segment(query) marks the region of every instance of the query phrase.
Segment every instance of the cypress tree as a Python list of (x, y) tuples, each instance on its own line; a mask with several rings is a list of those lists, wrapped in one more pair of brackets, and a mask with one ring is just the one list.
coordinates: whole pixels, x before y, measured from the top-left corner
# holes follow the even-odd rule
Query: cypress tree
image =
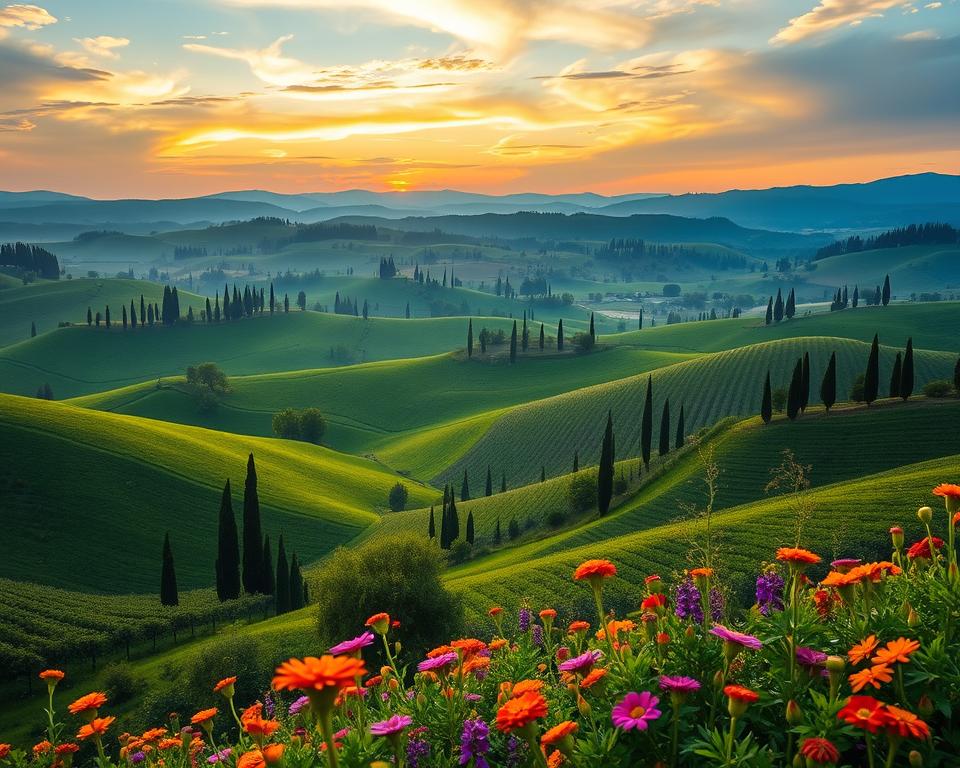
[(676, 434), (675, 448), (678, 450), (683, 447), (685, 440), (685, 424), (684, 405), (682, 402), (680, 412), (678, 418)]
[(773, 297), (771, 296), (768, 301), (768, 304), (765, 317), (765, 325), (771, 325), (773, 318)]
[(664, 403), (661, 417), (658, 452), (661, 458), (670, 452), (670, 419), (669, 398), (667, 398)]
[(460, 537), (460, 528), (458, 510), (457, 512), (455, 496), (451, 486), (449, 504), (450, 526), (450, 539), (448, 547)]
[(523, 316), (523, 321), (521, 337), (521, 348), (525, 353), (528, 349), (529, 341), (529, 333), (527, 323), (527, 314), (525, 309)]
[(211, 323), (213, 319), (212, 314), (212, 307), (208, 297), (205, 300), (205, 313), (204, 318), (206, 323)]
[(889, 387), (889, 398), (898, 398), (900, 395), (900, 389), (902, 373), (902, 357), (900, 352), (897, 352), (892, 369)]
[(501, 525), (500, 518), (498, 517), (496, 522), (493, 540), (494, 545), (498, 545), (502, 542), (502, 538)]
[(641, 306), (639, 310), (638, 321), (638, 330), (642, 330), (643, 326), (643, 307)]
[(775, 324), (782, 321), (784, 314), (784, 307), (781, 290), (779, 287), (774, 305), (773, 314)]
[(809, 353), (805, 352), (803, 356), (800, 390), (800, 411), (804, 412), (809, 403), (810, 377), (810, 364)]
[(598, 509), (601, 516), (606, 514), (609, 508), (612, 497), (614, 470), (614, 438), (612, 420), (612, 412), (608, 410), (608, 415), (602, 443), (600, 460), (597, 478), (597, 495)]
[(272, 281), (270, 285), (269, 304), (269, 310), (270, 314), (274, 314), (275, 310), (275, 297), (274, 286)]
[(493, 493), (492, 478), (491, 470), (488, 464), (486, 477), (485, 494), (488, 497), (492, 496)]
[(544, 351), (545, 345), (545, 334), (544, 325), (542, 322), (540, 326), (539, 341), (539, 349), (541, 352)]
[(473, 338), (472, 321), (472, 317), (468, 322), (467, 347), (468, 358), (472, 357), (473, 349)]
[(278, 550), (275, 583), (275, 590), (276, 598), (275, 603), (277, 616), (284, 613), (289, 612), (291, 604), (290, 583), (290, 569), (286, 555), (284, 539), (281, 533), (278, 546)]
[(878, 284), (875, 289), (874, 300), (874, 306), (880, 306), (882, 302), (882, 296), (881, 289)]
[(864, 376), (864, 400), (868, 406), (875, 401), (878, 395), (879, 379), (879, 346), (878, 335), (875, 334), (868, 359), (866, 370)]
[(466, 525), (466, 532), (465, 537), (467, 542), (472, 546), (474, 544), (475, 536), (474, 521), (472, 509), (468, 514)]
[(592, 342), (596, 342), (596, 336), (594, 320), (594, 314), (595, 313), (591, 312), (590, 321), (589, 332)]
[(445, 484), (441, 516), (440, 545), (441, 549), (448, 549), (451, 541), (451, 525), (449, 513), (449, 486)]
[(770, 423), (772, 416), (772, 397), (769, 370), (766, 376), (764, 386), (761, 407), (761, 417), (765, 424)]
[(431, 504), (430, 511), (428, 527), (428, 538), (432, 539), (436, 538), (436, 530), (434, 508)]
[(262, 559), (263, 561), (263, 579), (262, 590), (265, 595), (273, 595), (275, 592), (275, 578), (269, 534), (264, 536), (264, 542)]
[(507, 491), (507, 484), (505, 474), (503, 471), (502, 476), (500, 492), (503, 493)]
[(470, 496), (467, 470), (465, 468), (461, 488), (460, 497), (462, 502), (470, 499)]
[(912, 337), (909, 337), (907, 343), (901, 373), (901, 379), (899, 392), (899, 396), (905, 401), (909, 399), (913, 392), (914, 386), (914, 359)]
[(410, 319), (410, 307), (409, 302), (406, 303), (405, 312), (405, 319)]
[[(122, 326), (123, 330), (126, 330), (128, 322), (127, 312), (125, 303), (122, 307)], [(33, 335), (36, 335), (36, 328), (34, 323), (33, 330)]]
[(545, 467), (544, 465), (541, 466), (541, 470), (540, 483), (545, 482), (546, 478)]
[(232, 505), (230, 481), (227, 479), (222, 493), (218, 523), (218, 555), (217, 560), (218, 596), (221, 601), (236, 599), (240, 596), (241, 589), (239, 544), (237, 527)]
[(836, 353), (833, 352), (830, 359), (822, 380), (820, 391), (820, 396), (827, 413), (836, 401)]
[(575, 450), (572, 473), (575, 473), (579, 471), (579, 455), (578, 450)]
[(784, 312), (785, 316), (789, 319), (793, 318), (796, 310), (795, 303), (795, 293), (794, 288), (791, 288), (787, 300)]
[(649, 467), (651, 453), (652, 433), (652, 412), (653, 408), (652, 393), (652, 376), (648, 376), (643, 414), (641, 424), (641, 456), (645, 466)]
[(510, 363), (515, 363), (517, 356), (517, 325), (516, 320), (514, 320), (511, 334), (510, 345)]
[(303, 589), (304, 583), (297, 555), (295, 552), (291, 558), (289, 587), (290, 593), (290, 610), (296, 610), (303, 607)]
[(143, 294), (141, 294), (140, 301), (140, 313), (139, 318), (140, 316), (141, 327), (146, 321), (145, 302)]
[(852, 298), (852, 307), (855, 308), (858, 306), (859, 300), (859, 293), (858, 286), (855, 286), (854, 292)]
[(887, 306), (889, 303), (891, 295), (891, 290), (889, 274), (887, 274), (884, 280), (881, 297), (881, 301), (883, 306)]
[(242, 578), (244, 590), (249, 594), (255, 594), (261, 590), (262, 582), (262, 538), (260, 512), (257, 488), (257, 477), (253, 454), (249, 453), (244, 493), (243, 512), (243, 559)]
[(88, 305), (87, 316), (87, 325), (89, 326), (92, 324), (93, 320), (92, 310)]
[(793, 370), (788, 392), (787, 409), (787, 416), (791, 421), (795, 420), (800, 410), (801, 396), (800, 391), (802, 375), (802, 361), (799, 357)]
[(173, 557), (170, 543), (169, 532), (167, 532), (165, 536), (162, 553), (162, 562), (160, 592), (161, 604), (165, 606), (175, 606), (179, 605), (177, 582)]
[(111, 326), (111, 316), (110, 309), (109, 305), (106, 305), (105, 312), (105, 326), (109, 329)]
[(955, 365), (953, 378), (954, 388), (960, 393), (960, 357)]
[(558, 321), (557, 340), (557, 350), (562, 352), (564, 345), (564, 339), (562, 318)]

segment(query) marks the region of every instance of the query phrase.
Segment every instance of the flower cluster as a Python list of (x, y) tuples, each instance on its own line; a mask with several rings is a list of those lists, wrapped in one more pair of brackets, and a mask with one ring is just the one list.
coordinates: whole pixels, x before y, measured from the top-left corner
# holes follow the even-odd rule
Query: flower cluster
[[(93, 691), (70, 703), (68, 724), (56, 721), (53, 692), (65, 675), (56, 669), (41, 673), (50, 694), (46, 737), (27, 752), (0, 743), (0, 767), (70, 768), (75, 762), (93, 759), (99, 768), (198, 768), (204, 763), (225, 768), (442, 768), (636, 766), (951, 766), (960, 737), (950, 718), (959, 695), (960, 589), (953, 530), (960, 512), (960, 486), (942, 485), (933, 491), (946, 500), (947, 518), (939, 524), (928, 507), (918, 513), (927, 535), (909, 547), (899, 526), (893, 528), (890, 560), (836, 559), (826, 567), (817, 553), (797, 547), (781, 547), (756, 578), (756, 605), (736, 613), (719, 597), (733, 593), (720, 566), (691, 569), (671, 588), (655, 573), (644, 579), (636, 613), (620, 619), (605, 606), (605, 589), (619, 571), (610, 560), (584, 561), (572, 575), (596, 609), (592, 616), (562, 617), (556, 609), (523, 604), (508, 623), (502, 606), (489, 609), (477, 637), (452, 638), (418, 658), (402, 659), (401, 626), (384, 612), (371, 616), (357, 636), (334, 645), (327, 654), (280, 663), (263, 698), (237, 711), (235, 676), (211, 683), (210, 699), (190, 717), (135, 735), (120, 733), (106, 693)], [(947, 526), (946, 539), (933, 534)]]

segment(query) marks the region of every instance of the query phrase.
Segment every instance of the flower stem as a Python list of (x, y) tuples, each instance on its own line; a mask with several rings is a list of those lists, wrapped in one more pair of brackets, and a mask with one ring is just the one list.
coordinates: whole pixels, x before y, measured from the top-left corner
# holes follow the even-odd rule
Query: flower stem
[(871, 735), (868, 732), (865, 736), (866, 742), (867, 754), (868, 760), (868, 764), (869, 768), (875, 768), (875, 762), (873, 744)]
[(730, 766), (732, 763), (732, 759), (733, 747), (735, 739), (735, 733), (737, 718), (735, 717), (731, 717), (730, 728), (727, 740), (726, 751), (726, 757), (725, 766)]
[(671, 764), (672, 768), (676, 768), (678, 759), (679, 725), (679, 706), (675, 705), (673, 710), (671, 760)]
[(319, 723), (324, 740), (327, 746), (327, 751), (330, 768), (338, 768), (338, 756), (332, 726), (332, 714), (329, 709), (320, 714)]

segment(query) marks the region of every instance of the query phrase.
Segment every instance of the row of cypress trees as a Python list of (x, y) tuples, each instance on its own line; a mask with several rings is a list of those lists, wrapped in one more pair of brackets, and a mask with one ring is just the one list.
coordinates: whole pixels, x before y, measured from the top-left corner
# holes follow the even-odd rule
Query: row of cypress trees
[[(527, 320), (527, 312), (524, 311), (521, 327), (518, 334), (518, 323), (514, 319), (510, 337), (509, 358), (511, 363), (516, 363), (518, 350), (525, 352), (529, 349), (530, 341), (530, 333)], [(472, 317), (468, 322), (466, 349), (468, 358), (472, 358), (474, 350), (474, 338), (472, 322)], [(558, 322), (556, 337), (556, 351), (563, 351), (565, 341), (562, 317)], [(591, 347), (595, 344), (597, 337), (595, 327), (594, 314), (591, 313), (588, 333)], [(540, 322), (538, 345), (540, 351), (544, 351), (546, 339), (544, 323)], [(481, 352), (486, 352), (485, 346), (482, 342)], [(642, 309), (640, 320), (642, 328)], [(481, 334), (481, 343), (483, 339)]]
[[(446, 484), (444, 490), (441, 515), (439, 543), (441, 549), (449, 550), (455, 541), (460, 540), (460, 527), (459, 514), (456, 507), (456, 501), (452, 486)], [(466, 542), (472, 546), (475, 539), (474, 518), (471, 510), (467, 517), (464, 538)], [(428, 526), (428, 537), (434, 540), (437, 536), (434, 508), (431, 505)], [(469, 495), (466, 489), (466, 473), (464, 479), (464, 488), (461, 493)]]

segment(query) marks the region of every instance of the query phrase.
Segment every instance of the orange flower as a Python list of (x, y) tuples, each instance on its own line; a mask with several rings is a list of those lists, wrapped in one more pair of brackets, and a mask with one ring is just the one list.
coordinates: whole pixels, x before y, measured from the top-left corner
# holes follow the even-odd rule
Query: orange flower
[(933, 489), (932, 493), (935, 495), (946, 498), (960, 499), (960, 485), (943, 483)]
[(492, 651), (496, 651), (504, 647), (508, 644), (507, 640), (500, 638), (491, 641), (487, 648)]
[(158, 743), (158, 749), (163, 750), (178, 748), (182, 746), (182, 739), (170, 737), (162, 740)]
[(837, 571), (830, 571), (827, 575), (821, 582), (821, 586), (839, 588), (858, 584), (860, 581), (860, 575), (854, 573), (855, 569), (845, 573)]
[(605, 668), (594, 668), (580, 683), (580, 689), (588, 690), (603, 679), (608, 673)]
[(858, 693), (869, 684), (876, 689), (880, 688), (882, 683), (889, 683), (892, 679), (892, 669), (886, 664), (878, 664), (872, 667), (864, 669), (859, 672), (850, 675), (848, 679), (854, 693)]
[(887, 733), (894, 733), (903, 738), (912, 737), (918, 739), (927, 739), (930, 735), (930, 730), (928, 725), (916, 715), (904, 709), (891, 705), (887, 705), (885, 713), (887, 717), (886, 727)]
[(585, 632), (590, 629), (590, 625), (587, 621), (578, 620), (570, 623), (568, 629), (568, 633), (573, 634), (580, 632)]
[(268, 738), (280, 728), (280, 723), (275, 720), (266, 720), (260, 717), (250, 718), (243, 721), (244, 731), (254, 737)]
[(46, 681), (54, 681), (58, 682), (64, 678), (65, 674), (63, 671), (55, 669), (48, 669), (43, 671), (39, 674), (39, 678)]
[(960, 525), (960, 511), (959, 511), (953, 516), (952, 521), (952, 525), (956, 526)]
[(545, 746), (552, 745), (577, 732), (578, 728), (578, 723), (569, 720), (561, 723), (548, 730), (541, 738), (541, 744)]
[(491, 617), (495, 617), (499, 615), (503, 612), (503, 608), (499, 606), (493, 606), (488, 611), (488, 615)]
[(490, 658), (485, 656), (477, 656), (466, 659), (461, 667), (462, 674), (468, 674), (476, 672), (480, 670), (485, 670), (489, 668), (490, 662)]
[(755, 703), (759, 698), (759, 694), (748, 688), (738, 685), (728, 685), (723, 688), (724, 693), (728, 698), (747, 703)]
[(519, 682), (514, 685), (511, 692), (512, 698), (517, 698), (529, 692), (539, 693), (544, 688), (544, 681), (539, 679), (527, 679)]
[(547, 757), (547, 768), (560, 768), (565, 762), (564, 755), (559, 750), (555, 750)]
[(34, 755), (39, 755), (46, 754), (53, 746), (50, 741), (44, 740), (33, 746), (32, 750)]
[(257, 702), (244, 709), (241, 715), (241, 721), (252, 718), (262, 717), (263, 705), (261, 702)]
[(191, 719), (191, 724), (196, 725), (204, 725), (213, 720), (218, 713), (218, 708), (210, 708), (197, 712)]
[(696, 568), (689, 571), (689, 576), (693, 579), (701, 578), (706, 579), (712, 578), (714, 574), (714, 569), (705, 567), (700, 568)]
[(262, 752), (266, 763), (269, 765), (275, 764), (281, 760), (285, 747), (283, 744), (271, 744), (263, 747)]
[(221, 680), (216, 684), (213, 690), (216, 693), (222, 692), (224, 689), (235, 685), (237, 679), (236, 675), (231, 677), (228, 677)]
[(888, 642), (885, 648), (878, 650), (872, 661), (875, 664), (884, 665), (896, 663), (908, 663), (910, 660), (910, 655), (920, 648), (920, 643), (914, 640), (901, 637), (896, 640)]
[(388, 613), (382, 612), (373, 615), (366, 620), (365, 626), (369, 627), (379, 634), (386, 634), (390, 626), (390, 617)]
[(167, 729), (163, 728), (153, 728), (144, 732), (141, 737), (146, 742), (152, 742), (163, 738), (168, 734)]
[(58, 755), (71, 754), (75, 753), (79, 751), (79, 745), (72, 743), (64, 743), (59, 745), (55, 749), (55, 753)]
[(105, 693), (95, 692), (86, 695), (76, 700), (68, 706), (68, 711), (74, 715), (84, 712), (96, 711), (108, 701)]
[(777, 550), (776, 558), (781, 561), (794, 564), (807, 565), (815, 564), (821, 562), (821, 558), (808, 550), (800, 548), (788, 547), (782, 547)]
[(7, 743), (0, 743), (0, 760), (6, 759), (10, 755), (11, 751), (11, 745)]
[(584, 562), (576, 568), (573, 576), (574, 580), (602, 580), (616, 575), (617, 571), (616, 566), (608, 560), (598, 559), (593, 559)]
[(345, 656), (325, 655), (319, 658), (309, 657), (302, 660), (291, 659), (277, 667), (273, 681), (273, 687), (278, 690), (288, 690), (299, 689), (307, 691), (322, 691), (327, 688), (342, 688), (354, 685), (355, 678), (365, 676), (366, 670), (363, 660)]
[(265, 764), (264, 755), (259, 749), (254, 749), (241, 755), (237, 762), (237, 768), (264, 768)]
[(452, 641), (450, 645), (455, 650), (462, 652), (463, 658), (468, 658), (474, 656), (483, 651), (487, 648), (487, 644), (480, 640), (471, 638)]
[(110, 717), (93, 719), (90, 723), (81, 727), (77, 734), (77, 739), (84, 740), (91, 737), (98, 741), (106, 732), (115, 720), (115, 717)]
[(872, 655), (878, 644), (878, 641), (875, 635), (871, 635), (853, 646), (847, 653), (848, 658), (852, 664), (856, 665), (866, 660)]
[(513, 698), (508, 701), (497, 711), (496, 718), (498, 730), (508, 733), (526, 726), (534, 721), (547, 715), (548, 710), (546, 701), (542, 695), (533, 691), (529, 691), (517, 698)]

